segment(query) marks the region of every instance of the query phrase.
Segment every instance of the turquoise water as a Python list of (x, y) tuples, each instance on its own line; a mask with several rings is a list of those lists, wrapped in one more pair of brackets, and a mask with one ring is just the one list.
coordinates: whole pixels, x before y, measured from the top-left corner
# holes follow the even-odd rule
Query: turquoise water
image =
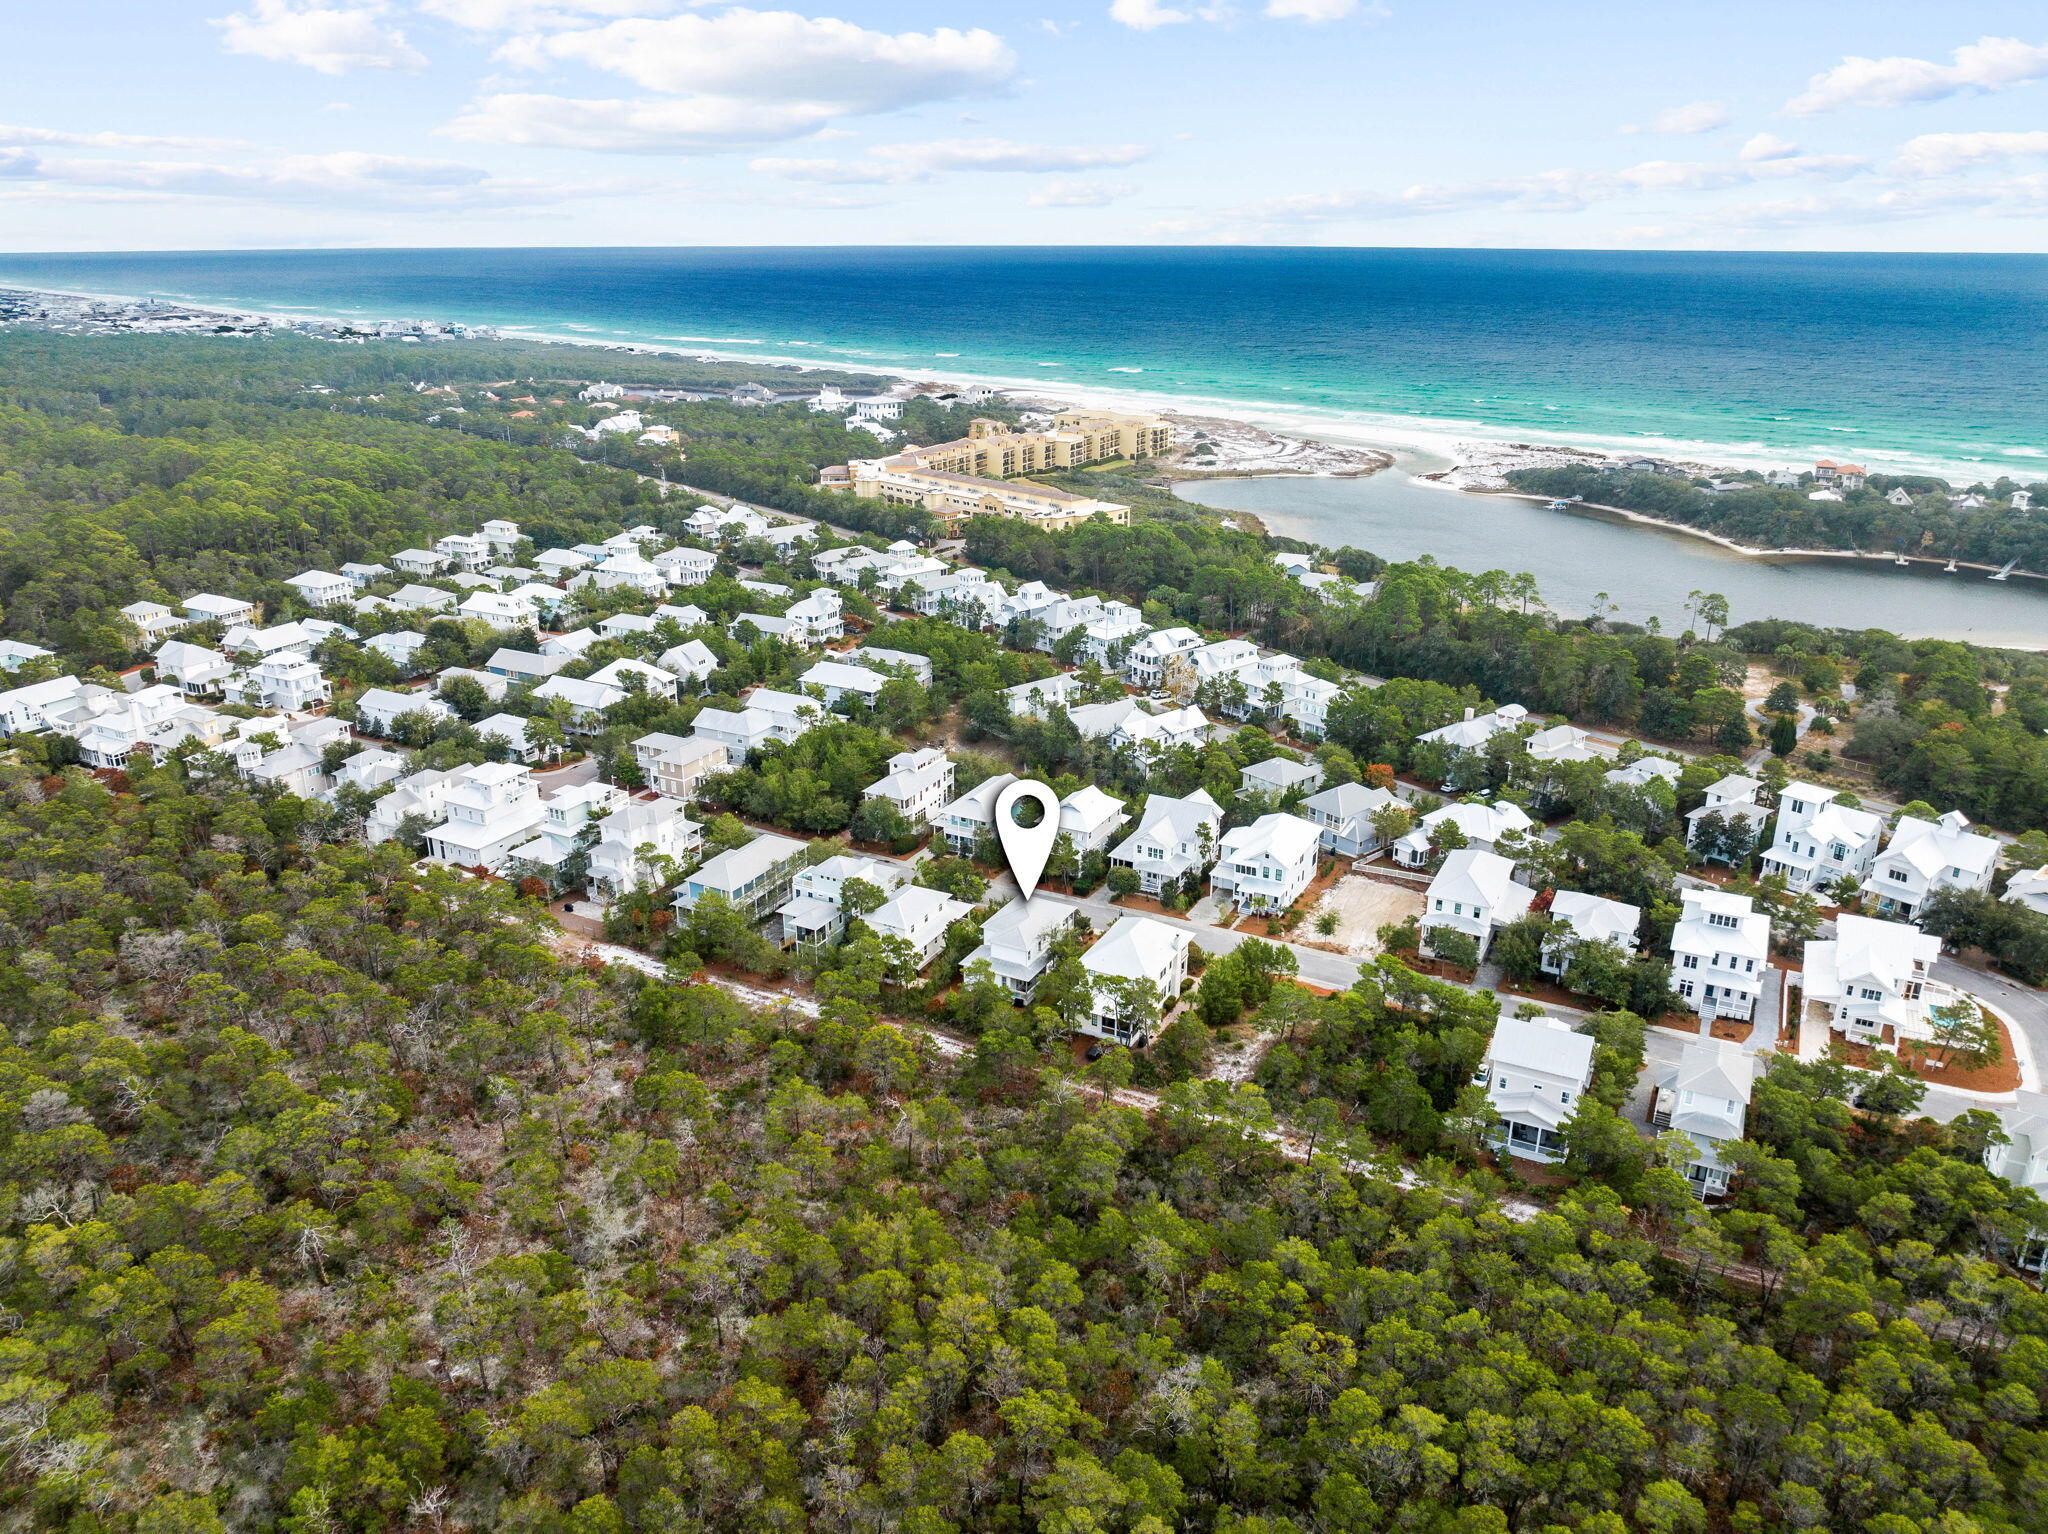
[(447, 319), (571, 337), (940, 376), (1003, 379), (1105, 399), (1113, 391), (1359, 438), (1427, 443), (1466, 436), (1686, 451), (1728, 462), (1798, 463), (1825, 456), (1975, 478), (2048, 476), (2048, 392), (2037, 358), (2048, 329), (2048, 256), (1378, 250), (785, 248), (318, 251), (0, 256), (0, 282), (201, 300), (308, 314)]

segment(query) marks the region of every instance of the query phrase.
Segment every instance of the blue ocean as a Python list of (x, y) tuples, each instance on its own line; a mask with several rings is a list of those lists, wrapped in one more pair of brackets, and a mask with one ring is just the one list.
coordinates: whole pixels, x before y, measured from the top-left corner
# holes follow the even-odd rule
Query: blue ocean
[(310, 315), (454, 320), (570, 339), (642, 343), (729, 355), (1036, 385), (1050, 392), (1229, 413), (1360, 440), (1529, 440), (1681, 452), (1732, 463), (1798, 463), (1825, 456), (1982, 479), (2048, 475), (2048, 392), (2039, 353), (2048, 332), (2048, 256), (1199, 248), (893, 248), (481, 249), (0, 255), (0, 282), (132, 295), (159, 295)]

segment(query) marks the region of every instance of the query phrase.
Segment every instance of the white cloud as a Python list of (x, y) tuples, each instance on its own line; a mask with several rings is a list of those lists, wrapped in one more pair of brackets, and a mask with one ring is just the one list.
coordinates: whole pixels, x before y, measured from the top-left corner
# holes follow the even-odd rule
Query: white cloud
[(475, 31), (504, 31), (563, 27), (587, 22), (594, 17), (625, 18), (665, 15), (695, 0), (419, 0), (420, 11)]
[(1806, 116), (1850, 106), (1894, 107), (1966, 94), (1993, 92), (2032, 82), (2048, 74), (2048, 45), (2029, 45), (2015, 38), (1985, 37), (1954, 50), (1952, 63), (1945, 65), (1922, 59), (1896, 56), (1879, 59), (1851, 55), (1833, 68), (1812, 77), (1806, 91), (1785, 104), (1785, 115)]
[(524, 35), (505, 45), (499, 56), (512, 63), (544, 68), (550, 62), (580, 62), (621, 76), (646, 89), (672, 94), (698, 94), (764, 101), (827, 103), (838, 113), (876, 112), (999, 91), (1015, 74), (1016, 56), (1000, 36), (983, 29), (885, 33), (836, 19), (738, 8), (717, 15), (629, 20), (546, 36)]
[(387, 8), (380, 0), (360, 4), (329, 6), (318, 0), (255, 0), (254, 10), (216, 19), (227, 51), (279, 62), (300, 64), (325, 74), (338, 75), (352, 68), (420, 68), (426, 59), (407, 43), (402, 32), (383, 25), (380, 20)]
[(1656, 116), (1646, 125), (1628, 125), (1619, 130), (1625, 134), (1648, 133), (1678, 135), (1690, 135), (1709, 131), (1726, 125), (1731, 117), (1725, 105), (1716, 101), (1700, 100), (1665, 110)]
[(80, 188), (178, 198), (249, 200), (266, 205), (299, 204), (333, 208), (463, 212), (557, 203), (577, 197), (617, 195), (648, 190), (644, 184), (589, 182), (559, 184), (496, 176), (460, 162), (352, 152), (291, 156), (250, 164), (94, 159), (43, 160), (12, 178), (40, 181), (59, 195)]
[(1030, 206), (1050, 208), (1096, 208), (1133, 195), (1137, 188), (1127, 184), (1094, 182), (1076, 179), (1062, 179), (1050, 182), (1036, 190), (1028, 200)]
[(728, 97), (698, 97), (682, 99), (587, 99), (538, 94), (499, 94), (482, 99), (438, 132), (458, 140), (583, 149), (617, 153), (710, 153), (765, 144), (802, 136), (828, 120), (832, 109), (809, 103), (766, 104)]
[(1113, 0), (1108, 12), (1111, 19), (1127, 27), (1142, 31), (1149, 31), (1165, 26), (1189, 22), (1195, 18), (1191, 13), (1163, 4), (1160, 0)]
[(1766, 132), (1759, 132), (1744, 143), (1739, 152), (1739, 158), (1750, 162), (1782, 160), (1798, 155), (1800, 145)]
[(37, 145), (106, 148), (148, 147), (203, 149), (242, 148), (242, 141), (191, 137), (124, 134), (111, 132), (79, 133), (12, 125), (0, 125), (0, 145)]
[(1127, 166), (1145, 158), (1152, 152), (1145, 145), (1069, 146), (1026, 143), (997, 139), (958, 139), (926, 143), (907, 143), (876, 146), (861, 160), (765, 158), (750, 162), (754, 171), (793, 180), (842, 184), (900, 184), (926, 180), (936, 174), (951, 171), (1041, 172)]
[(1916, 177), (1945, 175), (1968, 167), (2016, 158), (2048, 155), (2048, 131), (1997, 131), (1926, 134), (1910, 140), (1902, 145), (1890, 169), (1899, 174)]
[(1325, 23), (1344, 19), (1352, 15), (1358, 8), (1357, 0), (1268, 0), (1263, 13), (1270, 18), (1299, 20), (1308, 23)]
[(841, 117), (867, 115), (1001, 91), (1014, 77), (1017, 58), (1002, 38), (986, 30), (885, 33), (834, 19), (737, 8), (713, 16), (643, 17), (551, 34), (523, 33), (500, 47), (498, 57), (516, 66), (538, 69), (569, 61), (604, 70), (673, 99), (584, 99), (512, 92), (485, 97), (441, 131), (455, 138), (639, 153), (700, 153), (785, 140), (816, 132)]

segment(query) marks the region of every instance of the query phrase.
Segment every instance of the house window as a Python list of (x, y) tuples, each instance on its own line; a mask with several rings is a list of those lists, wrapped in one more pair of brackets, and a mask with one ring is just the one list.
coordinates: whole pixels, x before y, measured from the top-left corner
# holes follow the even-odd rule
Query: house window
[(1695, 987), (1694, 982), (1687, 980), (1679, 982), (1678, 991), (1681, 996), (1690, 999), (1695, 995)]
[(1881, 992), (1873, 988), (1865, 987), (1859, 991), (1863, 999), (1874, 1001), (1882, 999)]
[(1694, 954), (1684, 954), (1682, 958), (1682, 967), (1689, 969), (1697, 969), (1699, 965), (1699, 957)]
[(1572, 1095), (1569, 1089), (1560, 1089), (1560, 1102), (1568, 1105), (1571, 1101)]
[(1888, 871), (1888, 877), (1897, 882), (1907, 882), (1907, 873), (1901, 869), (1894, 868)]
[(1737, 920), (1732, 916), (1716, 913), (1709, 916), (1709, 925), (1731, 929), (1737, 926)]

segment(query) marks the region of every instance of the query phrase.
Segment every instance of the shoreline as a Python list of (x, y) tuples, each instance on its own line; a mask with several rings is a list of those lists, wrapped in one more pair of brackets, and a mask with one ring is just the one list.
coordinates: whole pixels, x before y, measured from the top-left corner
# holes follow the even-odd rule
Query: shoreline
[[(1540, 436), (1550, 445), (1542, 450), (1568, 457), (1623, 458), (1648, 456), (1720, 470), (1759, 470), (1809, 461), (1811, 456), (1843, 451), (1839, 446), (1772, 447), (1760, 442), (1695, 441), (1663, 435), (1598, 436), (1547, 430), (1536, 422), (1495, 427), (1484, 422), (1413, 414), (1380, 415), (1271, 400), (1238, 399), (1097, 382), (1066, 381), (1056, 365), (1034, 376), (960, 371), (934, 353), (932, 369), (894, 355), (881, 363), (869, 358), (734, 351), (718, 342), (805, 349), (813, 343), (729, 337), (636, 339), (574, 326), (555, 327), (477, 319), (458, 323), (511, 339), (615, 352), (786, 368), (802, 373), (835, 372), (889, 378), (916, 385), (978, 386), (1090, 408), (1232, 422), (1286, 437), (1369, 452), (1409, 449), (1455, 460), (1467, 452), (1489, 453)], [(0, 273), (0, 284), (28, 293), (117, 304), (172, 302), (190, 309), (259, 319), (281, 326), (378, 324), (368, 311), (338, 314), (316, 304), (280, 309), (228, 300), (189, 298), (170, 292), (140, 295), (56, 288), (38, 281), (17, 281)], [(1926, 474), (1964, 485), (2005, 472), (2024, 479), (2027, 472), (1977, 460), (1941, 458), (1865, 447), (1860, 456), (1887, 472)], [(1206, 473), (1228, 477), (1222, 466)]]
[[(1045, 412), (1075, 408), (1148, 411), (1174, 422), (1179, 458), (1156, 469), (1155, 483), (1172, 495), (1179, 484), (1266, 478), (1367, 478), (1394, 468), (1402, 449), (1439, 455), (1450, 465), (1442, 471), (1412, 476), (1413, 482), (1456, 493), (1506, 496), (1545, 505), (1552, 498), (1509, 489), (1503, 476), (1509, 469), (1568, 461), (1597, 462), (1651, 455), (1669, 439), (1647, 439), (1630, 449), (1480, 438), (1443, 428), (1474, 423), (1440, 423), (1412, 417), (1367, 441), (1350, 422), (1312, 423), (1273, 418), (1274, 407), (1205, 398), (1199, 411), (1186, 408), (1190, 400), (1112, 386), (1061, 387), (1058, 379), (1018, 379), (944, 371), (922, 372), (794, 357), (764, 357), (706, 347), (566, 334), (523, 326), (481, 325), (501, 338), (616, 353), (784, 368), (795, 374), (844, 373), (886, 378), (919, 393), (990, 387), (1020, 410)], [(1754, 547), (1706, 529), (1603, 503), (1575, 503), (1574, 509), (1704, 541), (1733, 554), (1766, 562), (1846, 561), (1946, 568), (1950, 561), (1926, 556), (1843, 550)], [(359, 316), (219, 305), (219, 301), (176, 299), (180, 307), (229, 319), (257, 319), (295, 333), (299, 326), (393, 323)], [(171, 299), (20, 284), (16, 290), (42, 297), (137, 306)], [(1706, 445), (1672, 443), (1659, 455), (1684, 468), (1708, 474), (1757, 466), (1676, 450)], [(1224, 447), (1213, 464), (1189, 467), (1186, 448), (1198, 431)], [(1247, 513), (1218, 512), (1235, 524), (1275, 537), (1262, 519)], [(1958, 560), (1956, 568), (1996, 573), (1996, 566)], [(2009, 574), (2041, 582), (2048, 574), (2014, 568)]]

